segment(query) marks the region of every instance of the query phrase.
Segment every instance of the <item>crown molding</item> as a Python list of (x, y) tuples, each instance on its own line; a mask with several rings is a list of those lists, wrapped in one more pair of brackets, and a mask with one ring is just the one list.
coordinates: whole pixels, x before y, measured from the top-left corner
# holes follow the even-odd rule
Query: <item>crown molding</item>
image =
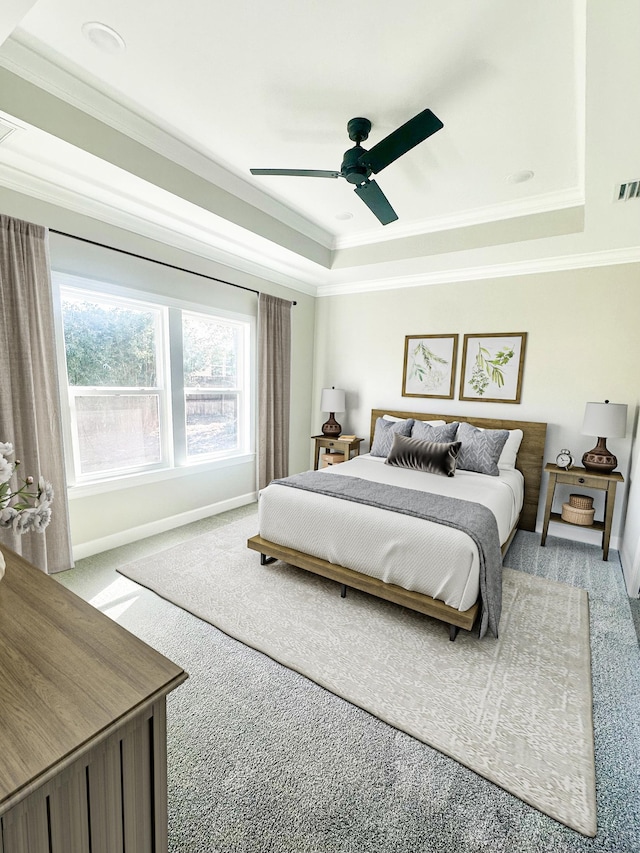
[(500, 264), (457, 268), (439, 271), (414, 274), (407, 276), (337, 284), (324, 284), (318, 286), (316, 296), (321, 297), (362, 293), (469, 281), (563, 271), (593, 267), (608, 266), (640, 262), (640, 246), (623, 248), (511, 262)]
[(63, 182), (48, 178), (5, 164), (0, 164), (0, 184), (11, 190), (141, 235), (241, 272), (253, 275), (310, 296), (325, 297), (515, 276), (640, 262), (640, 246), (613, 249), (478, 266), (460, 267), (444, 270), (351, 282), (331, 283), (331, 271), (303, 269), (294, 262), (290, 263), (275, 257), (273, 245), (250, 247), (245, 241), (239, 242), (219, 233), (209, 226), (191, 221), (151, 206), (136, 199), (128, 199), (94, 183), (78, 188), (65, 174)]
[(75, 187), (70, 183), (63, 187), (57, 182), (6, 164), (0, 164), (0, 185), (16, 192), (137, 234), (217, 263), (229, 268), (273, 282), (307, 295), (315, 296), (320, 277), (314, 280), (308, 272), (276, 258), (271, 244), (266, 248), (258, 246), (251, 248), (245, 240), (241, 243), (231, 240), (212, 229), (140, 203), (127, 200), (127, 210), (123, 204), (123, 197), (119, 194), (111, 199), (108, 191), (95, 185), (85, 188)]
[(570, 208), (585, 205), (584, 188), (575, 187), (556, 192), (490, 206), (476, 208), (450, 215), (427, 219), (407, 225), (394, 224), (393, 231), (380, 234), (353, 235), (335, 240), (332, 248), (336, 250), (354, 248), (454, 229)]

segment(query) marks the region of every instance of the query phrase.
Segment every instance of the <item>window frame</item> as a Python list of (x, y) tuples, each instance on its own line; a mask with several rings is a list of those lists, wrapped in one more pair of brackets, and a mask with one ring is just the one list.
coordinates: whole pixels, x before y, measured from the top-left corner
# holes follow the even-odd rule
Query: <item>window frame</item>
[[(110, 282), (52, 270), (54, 317), (66, 472), (70, 496), (86, 496), (128, 487), (214, 470), (255, 460), (256, 318), (250, 315), (171, 297)], [(146, 306), (161, 313), (158, 347), (158, 388), (117, 388), (118, 394), (160, 394), (161, 462), (103, 473), (79, 475), (78, 445), (74, 438), (72, 395), (80, 396), (68, 382), (62, 311), (62, 292), (68, 289), (92, 296), (97, 300), (127, 302), (134, 307)], [(182, 312), (203, 316), (240, 326), (241, 331), (242, 371), (240, 387), (234, 390), (239, 400), (238, 427), (239, 447), (190, 460), (187, 456), (182, 350)], [(114, 392), (110, 386), (86, 386), (92, 397)]]

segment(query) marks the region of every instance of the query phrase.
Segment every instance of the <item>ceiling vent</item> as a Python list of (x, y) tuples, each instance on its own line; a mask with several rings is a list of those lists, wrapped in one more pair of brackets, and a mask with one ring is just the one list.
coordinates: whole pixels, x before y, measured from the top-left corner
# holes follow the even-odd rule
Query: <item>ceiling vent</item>
[(640, 198), (640, 178), (632, 181), (628, 181), (617, 186), (616, 191), (616, 201), (627, 201), (636, 198)]
[(10, 124), (3, 119), (0, 119), (0, 143), (7, 139), (17, 128), (16, 126)]

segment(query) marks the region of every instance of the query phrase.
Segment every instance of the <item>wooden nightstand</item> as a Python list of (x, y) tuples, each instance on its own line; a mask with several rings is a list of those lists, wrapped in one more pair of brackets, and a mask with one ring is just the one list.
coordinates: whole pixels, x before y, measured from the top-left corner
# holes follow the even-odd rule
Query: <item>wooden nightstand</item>
[(349, 440), (343, 440), (340, 438), (327, 437), (323, 435), (316, 435), (311, 437), (315, 441), (314, 462), (314, 470), (318, 470), (320, 458), (320, 452), (323, 447), (326, 452), (336, 452), (344, 454), (344, 461), (349, 460), (352, 456), (359, 456), (360, 443), (364, 440), (361, 438), (357, 438)]
[(593, 530), (602, 531), (603, 561), (608, 560), (609, 546), (617, 483), (625, 482), (623, 477), (618, 471), (606, 474), (589, 471), (579, 467), (568, 470), (562, 469), (552, 463), (546, 463), (545, 469), (549, 474), (549, 478), (542, 533), (540, 546), (545, 545), (549, 523), (551, 521), (567, 524), (572, 524), (561, 517), (560, 513), (552, 512), (552, 508), (556, 484), (566, 484), (587, 489), (593, 489), (605, 491), (605, 500), (604, 519), (584, 528)]

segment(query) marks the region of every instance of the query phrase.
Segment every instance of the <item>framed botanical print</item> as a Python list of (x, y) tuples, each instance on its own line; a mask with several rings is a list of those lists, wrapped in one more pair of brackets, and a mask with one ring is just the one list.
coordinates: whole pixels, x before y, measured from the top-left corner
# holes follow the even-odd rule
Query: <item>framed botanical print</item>
[(458, 337), (457, 333), (450, 335), (411, 335), (405, 337), (405, 346), (402, 391), (402, 396), (411, 397), (430, 397), (450, 399), (454, 398), (454, 390)]
[(527, 333), (491, 333), (489, 334), (465, 334), (464, 338), (459, 400), (511, 403), (520, 403), (523, 371)]

